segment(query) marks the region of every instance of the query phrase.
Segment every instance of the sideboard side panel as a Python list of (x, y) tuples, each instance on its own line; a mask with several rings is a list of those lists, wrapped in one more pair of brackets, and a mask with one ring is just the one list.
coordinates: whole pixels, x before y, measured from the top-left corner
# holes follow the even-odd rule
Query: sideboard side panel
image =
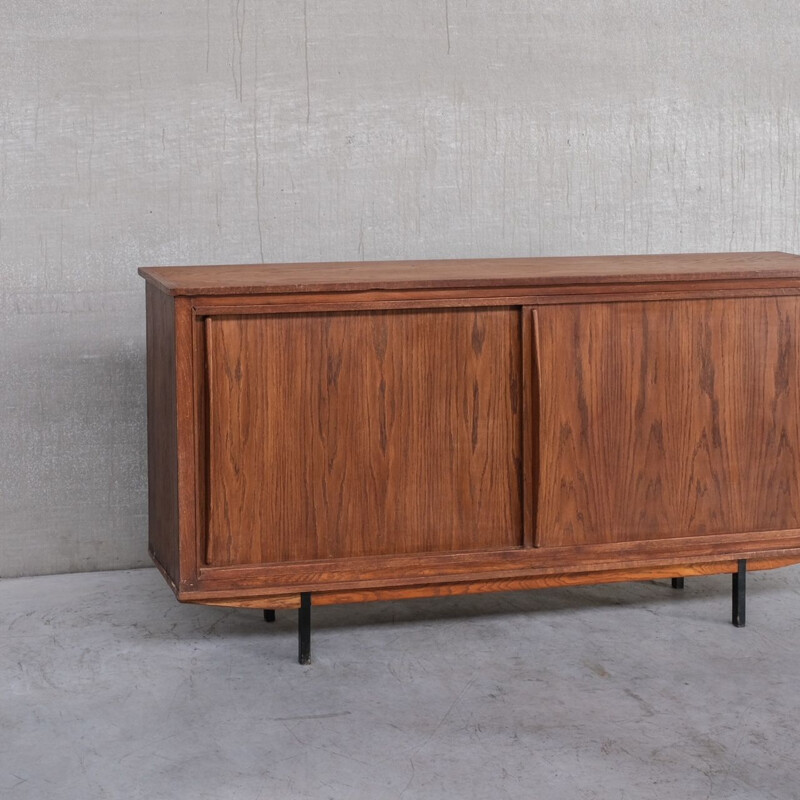
[(148, 283), (146, 289), (147, 438), (148, 442), (148, 484), (149, 548), (152, 556), (177, 586), (180, 581), (178, 491), (178, 455), (176, 401), (175, 300)]
[(792, 529), (800, 527), (800, 431), (798, 427), (800, 380), (798, 337), (800, 330), (800, 302), (794, 297), (777, 297), (556, 306), (539, 309), (541, 400), (541, 448), (537, 540), (542, 546), (577, 545), (650, 540), (684, 536)]
[(208, 388), (209, 486), (205, 562), (212, 567), (407, 553), (491, 549), (522, 546), (521, 320), (519, 308), (213, 316), (206, 332)]

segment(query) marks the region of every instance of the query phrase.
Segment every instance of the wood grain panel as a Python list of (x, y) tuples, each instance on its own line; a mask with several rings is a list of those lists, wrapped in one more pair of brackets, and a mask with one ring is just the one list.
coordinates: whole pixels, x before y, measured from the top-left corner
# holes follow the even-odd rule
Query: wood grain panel
[(176, 376), (174, 299), (148, 284), (146, 290), (147, 395), (148, 489), (149, 549), (152, 558), (158, 562), (176, 584), (180, 581), (178, 491), (178, 449), (176, 403)]
[(800, 454), (798, 344), (800, 302), (794, 297), (645, 303), (615, 303), (542, 308), (538, 309), (540, 366), (540, 468), (537, 543), (541, 545), (572, 545), (796, 528), (800, 526), (800, 494), (798, 460)]
[(218, 566), (390, 554), (515, 547), (522, 544), (521, 471), (521, 327), (519, 309), (455, 310), (213, 317), (206, 321), (209, 445), (206, 562)]

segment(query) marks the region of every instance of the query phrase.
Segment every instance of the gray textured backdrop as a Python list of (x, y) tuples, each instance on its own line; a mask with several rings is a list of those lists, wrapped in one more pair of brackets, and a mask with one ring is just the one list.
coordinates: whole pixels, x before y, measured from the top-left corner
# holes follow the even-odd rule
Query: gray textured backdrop
[(799, 251), (798, 176), (800, 9), (794, 0), (680, 0), (661, 3), (592, 1), (430, 0), (214, 0), (0, 1), (0, 576), (142, 565), (146, 562), (144, 291), (135, 267), (147, 264), (780, 249)]

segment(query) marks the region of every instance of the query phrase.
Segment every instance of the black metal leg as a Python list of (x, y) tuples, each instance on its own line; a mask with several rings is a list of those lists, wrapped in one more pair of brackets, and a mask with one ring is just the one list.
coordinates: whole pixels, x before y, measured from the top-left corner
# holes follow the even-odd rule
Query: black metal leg
[(745, 627), (746, 621), (746, 586), (747, 564), (746, 558), (738, 560), (738, 571), (732, 574), (732, 624), (737, 627)]
[(270, 623), (275, 622), (276, 618), (276, 613), (274, 609), (264, 609), (263, 613), (265, 622)]
[(298, 613), (299, 641), (298, 660), (301, 665), (308, 664), (310, 659), (311, 612), (311, 593), (301, 593), (301, 604)]
[(672, 580), (672, 589), (684, 589), (684, 577), (673, 577)]

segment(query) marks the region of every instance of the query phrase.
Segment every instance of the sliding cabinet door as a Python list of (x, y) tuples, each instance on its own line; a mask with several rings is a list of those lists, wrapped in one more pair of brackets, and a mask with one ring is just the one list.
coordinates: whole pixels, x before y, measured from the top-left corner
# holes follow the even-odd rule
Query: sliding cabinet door
[(223, 566), (395, 554), (426, 553), (520, 547), (522, 540), (521, 481), (521, 336), (519, 308), (380, 311), (207, 317), (205, 324), (206, 392), (206, 454), (205, 564)]
[(542, 307), (537, 313), (540, 430), (536, 537), (539, 545), (576, 545), (800, 528), (800, 432), (798, 428), (800, 401), (800, 303), (796, 297), (764, 298), (606, 303)]

